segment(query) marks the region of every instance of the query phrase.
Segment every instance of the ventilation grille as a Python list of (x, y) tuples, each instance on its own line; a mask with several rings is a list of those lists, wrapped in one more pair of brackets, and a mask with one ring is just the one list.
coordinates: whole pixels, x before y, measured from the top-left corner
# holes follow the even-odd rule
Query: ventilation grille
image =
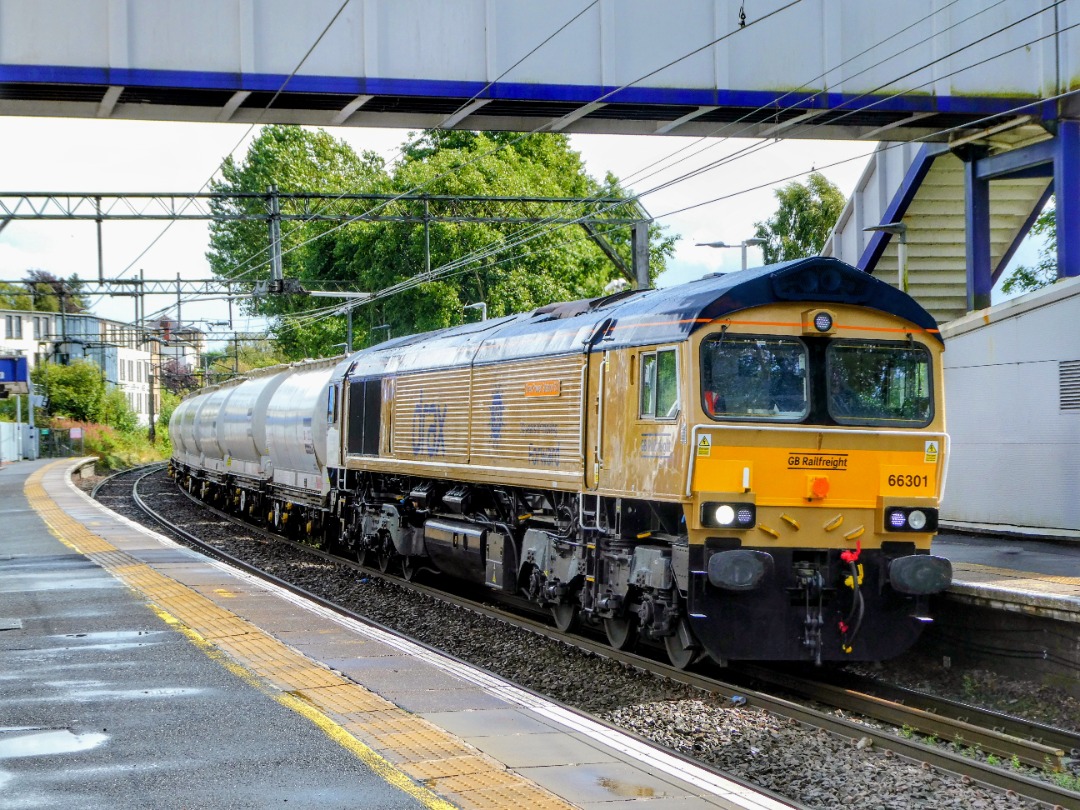
[(1080, 412), (1080, 360), (1074, 361), (1060, 361), (1059, 367), (1060, 408), (1064, 411), (1075, 411)]

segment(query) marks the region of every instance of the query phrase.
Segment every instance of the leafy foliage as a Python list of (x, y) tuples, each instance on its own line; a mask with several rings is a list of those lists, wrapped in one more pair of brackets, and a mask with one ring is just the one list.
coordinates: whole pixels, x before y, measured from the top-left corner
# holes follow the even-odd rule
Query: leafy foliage
[(1031, 227), (1031, 233), (1046, 239), (1040, 251), (1038, 261), (1034, 267), (1018, 266), (1003, 283), (1002, 290), (1005, 294), (1023, 293), (1040, 289), (1053, 283), (1058, 278), (1057, 255), (1056, 210), (1054, 198), (1052, 198)]
[[(381, 293), (399, 288), (354, 312), (354, 347), (385, 338), (381, 326), (398, 336), (462, 323), (466, 304), (484, 300), (492, 317), (527, 310), (553, 301), (598, 296), (619, 271), (578, 226), (535, 228), (524, 224), (477, 222), (408, 222), (354, 222), (320, 239), (312, 239), (327, 228), (314, 223), (296, 229), (285, 241), (284, 250), (306, 243), (286, 255), (283, 272), (316, 289), (343, 281), (347, 290)], [(286, 184), (267, 169), (288, 169), (287, 177), (300, 181), (318, 177), (313, 152), (292, 148), (295, 138), (302, 142), (318, 136), (323, 144), (333, 143), (339, 169), (328, 185), (344, 185), (351, 191), (375, 191), (398, 194), (420, 189), (428, 195), (574, 197), (627, 195), (611, 175), (601, 184), (586, 174), (580, 155), (569, 148), (567, 136), (546, 134), (482, 133), (459, 131), (427, 133), (405, 147), (402, 160), (388, 173), (370, 157), (348, 156), (348, 147), (324, 134), (284, 127), (266, 127), (253, 144), (242, 166), (230, 166), (224, 189), (253, 191), (254, 184), (276, 182), (284, 191)], [(328, 356), (345, 338), (345, 316), (335, 312), (307, 315), (317, 304), (297, 297), (281, 297), (260, 308), (281, 316), (274, 334), (287, 357)], [(216, 225), (209, 255), (219, 277), (266, 247), (266, 233), (261, 223), (222, 222)], [(650, 272), (655, 278), (673, 251), (674, 242), (657, 227), (650, 229)], [(603, 234), (626, 264), (630, 266), (630, 230), (626, 227)], [(579, 211), (562, 206), (545, 209), (544, 215), (580, 215)], [(521, 210), (503, 206), (502, 213), (521, 216)]]
[(22, 310), (35, 310), (41, 312), (60, 312), (62, 302), (66, 313), (77, 313), (85, 311), (87, 307), (82, 292), (82, 283), (75, 274), (68, 279), (62, 279), (44, 270), (33, 269), (28, 271), (26, 276), (22, 282), (0, 282), (0, 308)]
[(779, 204), (776, 212), (767, 221), (755, 223), (755, 237), (766, 240), (762, 247), (766, 264), (796, 259), (819, 254), (844, 207), (845, 199), (839, 188), (819, 173), (810, 174), (805, 185), (794, 181), (774, 192)]
[(174, 358), (170, 358), (162, 363), (158, 370), (158, 381), (162, 391), (168, 391), (174, 394), (182, 394), (199, 388), (201, 381), (189, 365)]
[(102, 370), (93, 362), (79, 359), (68, 365), (45, 363), (38, 364), (32, 374), (35, 383), (43, 388), (48, 401), (46, 411), (49, 416), (64, 416), (82, 422), (96, 422), (103, 411), (106, 393)]

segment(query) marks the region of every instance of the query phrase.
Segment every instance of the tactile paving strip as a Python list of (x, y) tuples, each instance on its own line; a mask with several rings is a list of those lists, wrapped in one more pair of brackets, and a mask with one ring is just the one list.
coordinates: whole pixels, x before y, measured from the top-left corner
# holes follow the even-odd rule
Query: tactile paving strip
[(353, 752), (391, 783), (414, 796), (429, 808), (448, 808), (452, 806), (435, 794), (450, 794), (455, 805), (462, 808), (537, 808), (541, 810), (573, 807), (540, 786), (511, 771), (454, 736), (318, 664), (205, 597), (121, 551), (64, 512), (42, 487), (45, 474), (66, 462), (57, 462), (31, 474), (25, 486), (25, 495), (59, 541), (92, 559), (130, 587), (150, 598), (164, 620), (179, 623), (190, 639), (224, 653), (244, 671), (236, 673), (311, 720), (332, 738)]

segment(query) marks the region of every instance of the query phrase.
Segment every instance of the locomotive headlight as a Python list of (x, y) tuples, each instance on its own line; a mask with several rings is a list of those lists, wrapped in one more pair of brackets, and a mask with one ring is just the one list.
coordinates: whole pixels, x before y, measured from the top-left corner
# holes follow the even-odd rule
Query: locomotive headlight
[(723, 504), (716, 509), (715, 515), (715, 519), (718, 525), (725, 526), (729, 526), (735, 521), (736, 515), (735, 511), (731, 505)]
[(752, 528), (756, 522), (756, 508), (754, 504), (741, 503), (706, 502), (701, 507), (701, 522), (703, 526), (742, 529)]
[(921, 531), (926, 527), (927, 521), (927, 516), (922, 510), (914, 509), (908, 515), (908, 524), (913, 531)]

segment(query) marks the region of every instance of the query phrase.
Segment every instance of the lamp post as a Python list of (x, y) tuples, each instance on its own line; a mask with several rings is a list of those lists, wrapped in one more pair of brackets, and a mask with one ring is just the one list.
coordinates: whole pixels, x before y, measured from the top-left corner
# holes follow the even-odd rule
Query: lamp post
[(481, 313), (480, 321), (487, 321), (487, 306), (486, 302), (476, 302), (464, 306), (462, 309), (467, 310), (479, 309)]
[(703, 243), (696, 243), (696, 246), (704, 246), (714, 248), (740, 248), (741, 252), (741, 269), (746, 270), (748, 266), (748, 261), (747, 248), (750, 246), (758, 246), (766, 243), (766, 239), (755, 237), (743, 240), (737, 244), (728, 244), (722, 241)]
[(878, 231), (897, 236), (898, 240), (897, 250), (898, 258), (898, 288), (904, 292), (908, 292), (908, 281), (906, 224), (902, 222), (895, 222), (876, 226), (864, 227), (864, 231), (874, 232)]
[(378, 330), (386, 329), (386, 336), (385, 340), (389, 340), (391, 336), (390, 328), (390, 324), (380, 324), (382, 325), (373, 326), (369, 331), (372, 333)]

